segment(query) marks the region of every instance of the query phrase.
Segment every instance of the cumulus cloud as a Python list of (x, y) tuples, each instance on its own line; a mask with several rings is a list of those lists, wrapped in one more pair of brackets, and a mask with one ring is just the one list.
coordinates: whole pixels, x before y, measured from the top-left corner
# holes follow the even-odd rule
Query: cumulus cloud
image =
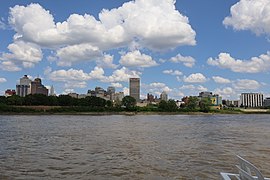
[(263, 34), (265, 34), (270, 35), (270, 4), (269, 0), (240, 0), (240, 1), (231, 7), (231, 16), (226, 17), (222, 23), (226, 26), (231, 26), (236, 30), (249, 30), (253, 32), (258, 35)]
[(22, 41), (16, 41), (8, 46), (10, 53), (2, 53), (1, 57), (0, 55), (0, 60), (2, 60), (2, 63), (1, 63), (3, 67), (9, 67), (13, 66), (18, 68), (9, 68), (5, 70), (10, 71), (16, 71), (20, 69), (18, 66), (29, 67), (33, 67), (33, 66), (41, 61), (43, 57), (42, 51), (41, 51), (40, 47), (32, 43), (26, 43)]
[(124, 86), (122, 84), (118, 83), (111, 83), (111, 87), (112, 86), (116, 88), (122, 88)]
[(243, 60), (235, 59), (232, 57), (227, 53), (220, 53), (218, 57), (216, 59), (210, 58), (209, 58), (207, 62), (209, 65), (216, 66), (221, 67), (219, 68), (229, 69), (234, 72), (249, 73), (254, 73), (265, 72), (270, 70), (270, 52), (267, 52), (267, 54), (263, 54), (258, 57), (253, 57), (249, 60)]
[(173, 89), (172, 89), (165, 84), (165, 83), (158, 82), (154, 82), (149, 84), (144, 84), (142, 85), (142, 89), (147, 93), (151, 93), (158, 96), (164, 91), (168, 93), (173, 91)]
[(11, 61), (2, 61), (4, 62), (0, 62), (0, 68), (5, 71), (11, 71), (12, 72), (21, 71), (22, 69), (16, 65)]
[(196, 61), (195, 60), (193, 57), (189, 56), (183, 56), (180, 54), (179, 54), (174, 57), (170, 58), (169, 62), (170, 61), (176, 63), (182, 63), (187, 67), (192, 67), (194, 66)]
[(124, 67), (120, 69), (115, 70), (110, 76), (105, 76), (105, 73), (102, 67), (95, 67), (93, 70), (88, 73), (87, 73), (82, 70), (77, 70), (72, 68), (68, 70), (58, 70), (54, 71), (50, 68), (45, 69), (44, 73), (48, 78), (49, 79), (56, 82), (60, 82), (64, 83), (66, 88), (82, 88), (86, 87), (87, 83), (87, 81), (92, 80), (98, 80), (102, 82), (106, 82), (115, 83), (118, 87), (122, 84), (116, 84), (119, 82), (128, 82), (129, 78), (136, 77), (140, 77), (141, 73), (136, 71), (132, 71)]
[(150, 49), (161, 50), (175, 47), (181, 45), (196, 45), (195, 36), (196, 34), (189, 24), (188, 18), (184, 16), (177, 11), (175, 7), (175, 0), (136, 0), (125, 3), (122, 7), (120, 7), (117, 9), (107, 10), (103, 10), (99, 15), (100, 21), (108, 28), (110, 28), (121, 25), (129, 35), (132, 39), (136, 39), (141, 45)]
[(201, 91), (205, 91), (209, 90), (205, 87), (201, 85), (196, 86), (194, 85), (184, 85), (179, 88), (181, 90), (198, 91), (196, 92)]
[(227, 87), (222, 89), (218, 88), (213, 91), (215, 92), (213, 93), (218, 94), (224, 98), (230, 98), (234, 96), (235, 96), (235, 92), (231, 87)]
[[(71, 14), (64, 22), (56, 22), (51, 12), (43, 8), (41, 5), (33, 3), (26, 6), (17, 5), (11, 8), (9, 14), (9, 24), (16, 33), (13, 38), (14, 40), (9, 49), (11, 53), (4, 54), (8, 56), (16, 56), (18, 60), (24, 59), (26, 54), (18, 54), (10, 48), (19, 42), (23, 42), (27, 45), (31, 44), (31, 55), (39, 59), (34, 62), (28, 62), (21, 64), (25, 67), (31, 67), (41, 60), (41, 49), (49, 49), (55, 51), (56, 59), (58, 59), (58, 65), (70, 66), (72, 64), (79, 61), (83, 61), (96, 60), (98, 64), (100, 61), (99, 57), (106, 51), (121, 48), (133, 47), (133, 49), (140, 48), (145, 48), (153, 50), (162, 51), (184, 45), (196, 45), (195, 36), (197, 35), (190, 25), (188, 18), (175, 9), (175, 0), (136, 0), (124, 3), (121, 7), (108, 10), (102, 10), (99, 14), (99, 20), (93, 16), (88, 14), (81, 15), (77, 14)], [(157, 64), (144, 54), (141, 58), (151, 64), (142, 64), (148, 67)], [(104, 60), (110, 61), (107, 56)]]
[(176, 76), (179, 76), (183, 74), (181, 71), (175, 70), (170, 70), (172, 69), (168, 70), (164, 70), (163, 72), (164, 74), (168, 74)]
[(199, 73), (194, 73), (196, 74), (192, 74), (188, 76), (189, 77), (184, 76), (184, 82), (191, 83), (203, 83), (207, 81), (207, 79), (203, 74)]
[(63, 48), (58, 49), (56, 52), (56, 56), (58, 59), (58, 65), (63, 66), (70, 66), (74, 63), (76, 63), (82, 61), (94, 61), (101, 58), (103, 56), (101, 51), (96, 47), (95, 47), (90, 44), (79, 44), (77, 45), (67, 46)]
[(228, 79), (218, 76), (213, 76), (212, 78), (216, 83), (223, 84), (231, 83), (232, 82)]
[(104, 58), (99, 59), (97, 62), (98, 66), (104, 68), (110, 68), (114, 69), (118, 67), (119, 66), (113, 63), (114, 57), (113, 55), (106, 54), (102, 57)]
[(261, 86), (261, 84), (255, 80), (245, 79), (237, 79), (233, 84), (234, 88), (237, 90), (256, 90), (260, 88)]
[(3, 83), (7, 81), (5, 78), (0, 78), (0, 83)]
[(138, 50), (135, 51), (126, 53), (127, 54), (122, 55), (120, 61), (119, 61), (121, 65), (128, 67), (144, 67), (142, 68), (156, 66), (159, 65), (153, 60), (151, 56), (144, 54), (143, 54)]

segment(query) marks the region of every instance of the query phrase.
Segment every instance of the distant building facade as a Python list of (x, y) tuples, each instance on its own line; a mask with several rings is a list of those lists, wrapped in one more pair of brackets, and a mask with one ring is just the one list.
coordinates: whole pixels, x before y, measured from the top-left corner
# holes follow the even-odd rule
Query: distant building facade
[(263, 106), (266, 107), (270, 107), (270, 97), (269, 97), (265, 99), (264, 102)]
[(160, 96), (160, 100), (168, 101), (168, 94), (164, 91), (163, 91)]
[(247, 107), (262, 107), (263, 105), (263, 94), (259, 93), (242, 93), (240, 97), (240, 106)]
[(131, 97), (135, 98), (137, 102), (140, 102), (140, 78), (130, 78), (129, 81), (129, 92)]
[(220, 106), (222, 103), (222, 97), (217, 94), (213, 94), (212, 92), (200, 92), (198, 97), (200, 100), (204, 98), (209, 98), (211, 101), (212, 106)]
[(15, 90), (7, 89), (5, 92), (5, 96), (8, 97), (14, 95), (16, 95), (16, 91)]
[(31, 94), (42, 94), (48, 96), (48, 90), (43, 84), (42, 86), (42, 82), (40, 78), (36, 78), (35, 80), (31, 82)]
[(31, 84), (31, 80), (29, 79), (27, 75), (24, 75), (24, 77), (20, 78), (20, 81), (18, 85), (16, 85), (16, 95), (23, 97), (27, 96), (25, 95), (31, 94), (31, 90), (30, 88)]

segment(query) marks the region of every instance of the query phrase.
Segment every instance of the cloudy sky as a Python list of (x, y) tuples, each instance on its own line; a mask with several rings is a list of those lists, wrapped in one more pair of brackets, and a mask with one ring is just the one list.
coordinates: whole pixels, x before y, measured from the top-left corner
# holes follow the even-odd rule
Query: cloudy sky
[(19, 78), (26, 74), (33, 78), (40, 76), (47, 87), (53, 85), (58, 94), (72, 92), (83, 93), (98, 86), (105, 88), (112, 85), (116, 87), (118, 91), (124, 91), (128, 96), (128, 78), (133, 77), (141, 77), (141, 98), (145, 97), (148, 92), (157, 95), (166, 90), (171, 98), (181, 99), (185, 95), (196, 95), (201, 91), (210, 91), (220, 94), (226, 99), (237, 99), (241, 92), (261, 92), (269, 97), (270, 93), (270, 0), (231, 0), (227, 1), (206, 0), (202, 1), (194, 0), (139, 0), (129, 1), (125, 0), (71, 1), (45, 1), (37, 0), (33, 3), (27, 0), (11, 0), (1, 2), (0, 15), (0, 95), (7, 89), (14, 89)]

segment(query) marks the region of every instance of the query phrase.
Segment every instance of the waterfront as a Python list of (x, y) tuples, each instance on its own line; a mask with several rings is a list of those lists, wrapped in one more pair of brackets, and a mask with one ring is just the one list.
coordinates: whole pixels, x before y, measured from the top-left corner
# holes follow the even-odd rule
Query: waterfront
[(208, 115), (202, 116), (174, 115), (124, 116), (113, 116), (0, 116), (0, 179), (122, 179), (219, 179), (219, 171), (235, 172), (236, 154), (241, 155), (255, 164), (262, 172), (266, 176), (270, 177), (270, 120), (269, 115)]

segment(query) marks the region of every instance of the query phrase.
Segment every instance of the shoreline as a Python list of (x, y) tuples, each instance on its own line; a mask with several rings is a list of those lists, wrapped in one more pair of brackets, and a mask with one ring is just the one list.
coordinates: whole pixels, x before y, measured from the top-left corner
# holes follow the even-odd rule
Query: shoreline
[(66, 116), (70, 115), (79, 116), (103, 116), (122, 115), (128, 116), (147, 115), (208, 115), (206, 116), (213, 115), (242, 115), (261, 114), (270, 114), (270, 111), (238, 111), (218, 112), (207, 112), (209, 113), (201, 112), (131, 112), (124, 111), (120, 112), (54, 112), (56, 113), (50, 112), (0, 112), (0, 115), (31, 115), (35, 116), (36, 115), (46, 116), (53, 115), (61, 115)]

